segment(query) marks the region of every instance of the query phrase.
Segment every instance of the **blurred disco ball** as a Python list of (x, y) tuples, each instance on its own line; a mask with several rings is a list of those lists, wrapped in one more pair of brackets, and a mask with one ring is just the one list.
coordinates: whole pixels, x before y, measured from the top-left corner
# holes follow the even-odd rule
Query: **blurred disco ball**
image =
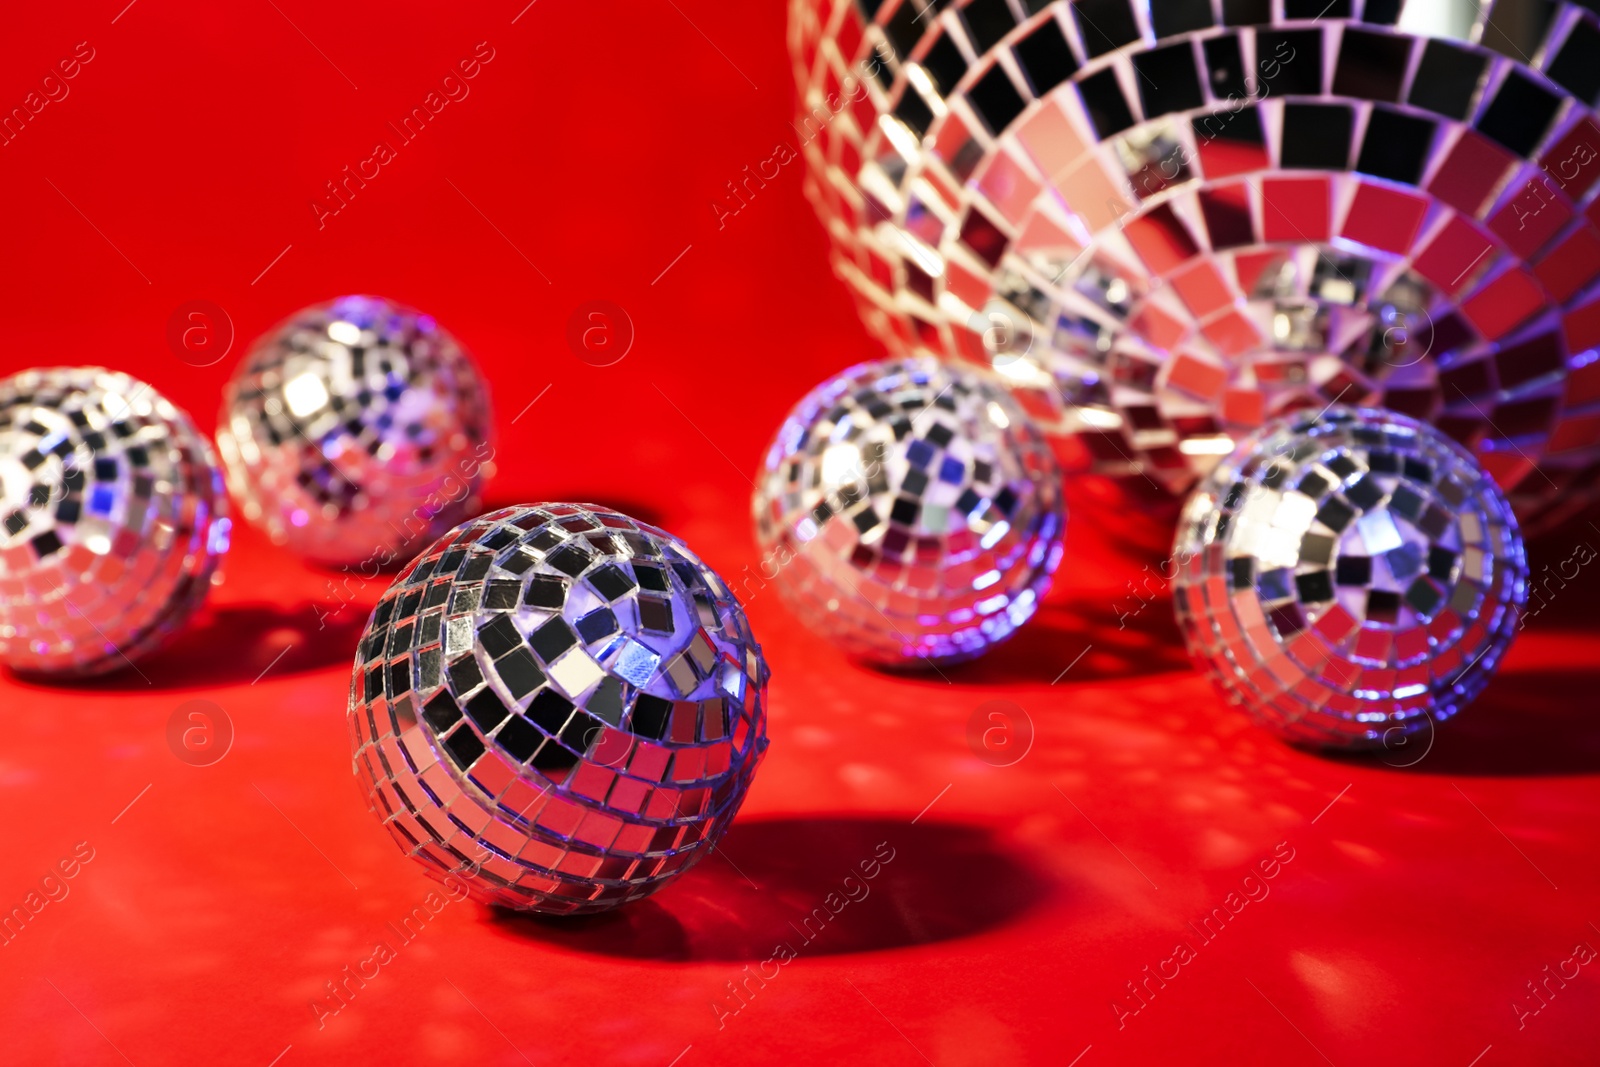
[(127, 375), (97, 367), (30, 369), (0, 382), (0, 661), (23, 673), (96, 675), (124, 668), (155, 648), (200, 606), (229, 541), (230, 523), (222, 478), (207, 440), (196, 431), (188, 416), (146, 384)]
[(1508, 492), (1525, 524), (1549, 525), (1600, 497), (1600, 302), (1592, 298), (1600, 257), (1593, 189), (1600, 172), (1600, 130), (1591, 107), (1600, 88), (1600, 20), (1582, 5), (1536, 0), (1160, 0), (1149, 4), (1119, 0), (792, 0), (790, 42), (801, 99), (796, 131), (809, 166), (807, 192), (833, 239), (835, 271), (852, 287), (868, 327), (891, 348), (993, 365), (1054, 440), (1064, 468), (1139, 475), (1184, 492), (1244, 435), (1279, 413), (1336, 402), (1384, 406), (1430, 422), (1467, 445)]
[(348, 296), (298, 311), (257, 342), (226, 386), (217, 437), (230, 488), (247, 519), (264, 529), (272, 540), (314, 560), (332, 565), (380, 567), (404, 561), (436, 537), (478, 510), (483, 482), (493, 470), (492, 420), (487, 385), (468, 354), (429, 315), (377, 297)]
[(483, 903), (550, 913), (594, 912), (651, 894), (711, 851), (736, 814), (766, 749), (766, 664), (739, 603), (725, 583), (675, 536), (592, 504), (540, 504), (507, 508), (471, 520), (439, 539), (398, 576), (373, 612), (358, 650), (349, 701), (355, 770), (372, 808), (402, 848), (438, 879), (458, 878)]
[(1173, 557), (1179, 568), (1173, 601), (1190, 650), (1227, 696), (1259, 722), (1294, 742), (1331, 749), (1397, 748), (1458, 712), (1484, 688), (1514, 637), (1527, 596), (1528, 572), (1521, 536), (1506, 498), (1468, 452), (1430, 427), (1393, 412), (1335, 406), (1322, 413), (1305, 412), (1278, 420), (1244, 440), (1194, 491), (1181, 519)]
[(763, 557), (762, 576), (776, 581), (786, 601), (808, 626), (856, 658), (886, 666), (941, 664), (973, 658), (1011, 635), (1035, 613), (1060, 561), (1066, 519), (1058, 470), (1048, 446), (1010, 396), (981, 371), (917, 357), (856, 365), (816, 387), (791, 411), (768, 451), (751, 504)]

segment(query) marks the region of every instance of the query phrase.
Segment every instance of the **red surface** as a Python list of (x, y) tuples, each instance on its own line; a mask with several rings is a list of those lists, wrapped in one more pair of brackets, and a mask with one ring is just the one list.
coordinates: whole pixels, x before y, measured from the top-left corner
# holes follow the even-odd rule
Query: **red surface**
[[(1520, 1030), (1514, 1007), (1581, 942), (1600, 947), (1596, 691), (1595, 568), (1570, 561), (1600, 533), (1581, 523), (1534, 548), (1535, 575), (1558, 575), (1495, 685), (1412, 769), (1299, 754), (1244, 724), (1186, 665), (1159, 580), (1160, 542), (1108, 506), (1076, 512), (1062, 582), (1034, 625), (986, 661), (915, 681), (855, 669), (795, 625), (760, 579), (746, 520), (747, 474), (787, 405), (824, 374), (870, 354), (789, 164), (718, 231), (712, 201), (785, 138), (791, 98), (781, 5), (549, 0), (473, 5), (174, 2), (116, 0), (9, 12), (0, 47), (0, 98), (8, 108), (83, 39), (96, 56), (0, 155), (7, 228), (0, 289), (0, 367), (100, 361), (145, 376), (208, 426), (230, 359), (195, 370), (166, 350), (166, 319), (182, 302), (208, 298), (229, 310), (242, 345), (295, 307), (345, 291), (382, 292), (430, 309), (478, 354), (494, 380), (501, 432), (494, 500), (586, 498), (626, 507), (683, 535), (746, 596), (772, 665), (771, 753), (724, 850), (652, 900), (604, 919), (554, 925), (449, 903), (320, 1029), (312, 1003), (434, 890), (363, 809), (352, 781), (343, 715), (348, 659), (376, 583), (338, 613), (329, 578), (243, 533), (205, 616), (137, 673), (78, 688), (0, 684), (0, 907), (18, 906), (63, 859), (76, 874), (0, 953), (0, 1064), (492, 1064), (1009, 1063), (1447, 1064), (1594, 1063), (1600, 1032), (1600, 968), (1583, 965)], [(496, 58), (320, 232), (307, 202), (485, 39)], [(574, 358), (563, 338), (573, 308), (599, 298), (627, 308), (638, 339), (622, 363), (599, 369)], [(215, 766), (189, 767), (168, 748), (167, 721), (193, 698), (223, 708), (237, 736)], [(1037, 736), (1016, 766), (991, 767), (969, 748), (969, 723), (1000, 698), (1024, 708)], [(894, 855), (810, 942), (796, 929), (874, 855)], [(1112, 1006), (1147, 967), (1179, 972), (1122, 1024)], [(1186, 925), (1231, 902), (1241, 909), (1209, 943)], [(784, 941), (797, 957), (755, 978)], [(1263, 860), (1275, 878), (1245, 882)]]

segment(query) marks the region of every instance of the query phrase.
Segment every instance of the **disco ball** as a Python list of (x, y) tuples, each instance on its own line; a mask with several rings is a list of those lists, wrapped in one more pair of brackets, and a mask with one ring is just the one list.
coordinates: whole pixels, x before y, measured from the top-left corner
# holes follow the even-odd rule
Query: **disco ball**
[(221, 476), (209, 445), (184, 413), (146, 384), (126, 375), (96, 367), (30, 369), (0, 382), (0, 660), (19, 673), (97, 675), (126, 667), (155, 648), (200, 606), (229, 540), (230, 520)]
[(713, 849), (740, 806), (765, 749), (767, 667), (739, 602), (721, 579), (672, 534), (594, 505), (540, 504), (506, 508), (471, 520), (438, 540), (399, 575), (374, 610), (360, 645), (348, 704), (356, 773), (373, 809), (403, 849), (437, 878), (460, 878), (479, 901), (522, 910), (567, 914), (603, 910), (653, 893)]
[(278, 542), (315, 561), (345, 566), (399, 563), (478, 509), (482, 484), (493, 469), (492, 421), (487, 386), (467, 353), (431, 317), (383, 298), (349, 296), (302, 310), (280, 324), (256, 344), (226, 386), (217, 437), (229, 485), (245, 516)]
[(1514, 637), (1527, 595), (1528, 571), (1519, 529), (1506, 498), (1467, 451), (1424, 423), (1387, 411), (1335, 407), (1278, 420), (1248, 438), (1197, 487), (1185, 508), (1174, 550), (1176, 611), (1191, 651), (1231, 700), (1290, 741), (1329, 748), (1396, 748), (1459, 711), (1482, 691)]
[(921, 357), (858, 365), (823, 383), (802, 399), (783, 424), (769, 450), (752, 500), (764, 579), (775, 580), (790, 606), (811, 629), (825, 635), (853, 657), (886, 666), (935, 665), (969, 659), (1006, 638), (1033, 615), (1061, 558), (1065, 516), (1058, 469), (1047, 445), (1006, 391), (978, 372)]
[(852, 287), (868, 327), (890, 347), (994, 366), (1053, 440), (1064, 468), (1139, 475), (1184, 492), (1244, 435), (1279, 414), (1332, 402), (1389, 407), (1429, 422), (1466, 444), (1507, 491), (1525, 524), (1548, 525), (1600, 497), (1600, 302), (1591, 299), (1600, 262), (1594, 188), (1600, 169), (1600, 128), (1591, 107), (1600, 88), (1600, 19), (1583, 5), (1542, 0), (1072, 0), (792, 0), (790, 42), (801, 99), (796, 132), (808, 165), (807, 192), (833, 238), (835, 271)]

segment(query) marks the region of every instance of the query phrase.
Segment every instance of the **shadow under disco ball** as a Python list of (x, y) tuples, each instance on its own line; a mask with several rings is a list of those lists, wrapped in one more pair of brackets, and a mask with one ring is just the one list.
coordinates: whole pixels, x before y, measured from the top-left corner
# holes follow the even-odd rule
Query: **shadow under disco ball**
[(969, 0), (792, 0), (790, 42), (801, 98), (797, 129), (809, 167), (807, 191), (833, 240), (835, 269), (855, 291), (867, 326), (891, 347), (994, 365), (1053, 438), (1065, 469), (1140, 474), (1180, 493), (1271, 416), (1334, 402), (1384, 406), (1431, 422), (1470, 447), (1528, 523), (1548, 525), (1600, 497), (1600, 308), (1592, 283), (1600, 270), (1599, 131), (1592, 106), (1600, 86), (1600, 16), (1576, 4), (1531, 0), (1190, 0)]
[(1401, 749), (1414, 736), (1431, 746), (1431, 729), (1469, 704), (1488, 682), (1514, 637), (1527, 596), (1528, 571), (1521, 537), (1505, 496), (1466, 450), (1425, 424), (1392, 412), (1334, 406), (1322, 413), (1305, 412), (1276, 421), (1247, 438), (1202, 481), (1185, 507), (1173, 552), (1178, 566), (1173, 602), (1191, 652), (1227, 696), (1259, 722), (1295, 743), (1339, 749)]
[(437, 878), (459, 877), (480, 902), (547, 913), (597, 912), (648, 895), (688, 869), (714, 847), (739, 808), (766, 748), (766, 664), (742, 608), (723, 580), (671, 534), (594, 505), (540, 504), (507, 508), (473, 519), (441, 538), (403, 570), (375, 608), (359, 647), (348, 705), (356, 774), (373, 809), (402, 848)]
[(428, 315), (379, 297), (347, 296), (303, 309), (282, 322), (254, 345), (225, 388), (217, 435), (229, 486), (247, 519), (267, 532), (271, 539), (313, 560), (332, 565), (383, 565), (400, 562), (478, 509), (482, 485), (493, 468), (492, 417), (487, 386), (468, 353)]
[(188, 416), (146, 384), (127, 375), (95, 366), (28, 370), (0, 382), (0, 661), (25, 674), (95, 675), (121, 669), (154, 649), (200, 606), (228, 543), (231, 526), (221, 474), (206, 438), (195, 429)]

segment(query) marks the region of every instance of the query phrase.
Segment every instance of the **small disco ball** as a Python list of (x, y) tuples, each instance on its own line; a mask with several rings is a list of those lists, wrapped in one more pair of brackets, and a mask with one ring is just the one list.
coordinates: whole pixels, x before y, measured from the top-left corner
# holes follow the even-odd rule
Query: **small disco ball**
[(400, 573), (373, 612), (360, 645), (349, 700), (355, 770), (373, 809), (403, 849), (438, 878), (460, 877), (480, 902), (545, 913), (597, 912), (648, 895), (685, 871), (716, 845), (740, 806), (767, 745), (765, 701), (768, 669), (740, 605), (723, 580), (673, 535), (594, 505), (540, 504), (506, 508), (471, 520), (439, 539)]
[(1288, 740), (1314, 747), (1349, 749), (1397, 748), (1463, 709), (1484, 688), (1515, 635), (1527, 594), (1528, 572), (1521, 536), (1506, 498), (1466, 450), (1425, 424), (1393, 412), (1336, 407), (1276, 421), (1244, 441), (1194, 492), (1185, 509), (1174, 548), (1176, 613), (1192, 653), (1232, 701)]
[(867, 327), (893, 349), (995, 366), (1056, 447), (1064, 469), (1149, 478), (1182, 495), (1243, 437), (1280, 414), (1334, 402), (1385, 407), (1418, 417), (1466, 444), (1509, 494), (1525, 527), (1547, 527), (1600, 497), (1600, 302), (1600, 233), (1592, 207), (1600, 166), (1600, 18), (1592, 2), (1488, 0), (791, 0), (790, 47), (800, 99), (795, 141), (807, 162), (807, 193), (832, 238), (835, 270), (855, 293)]
[(144, 382), (101, 367), (31, 369), (0, 381), (0, 661), (22, 673), (88, 676), (121, 669), (154, 649), (199, 607), (229, 541), (230, 523), (222, 478), (209, 444), (185, 414)]
[(491, 413), (486, 384), (468, 354), (428, 315), (378, 297), (348, 296), (296, 312), (257, 343), (226, 386), (217, 436), (230, 487), (246, 518), (266, 531), (271, 539), (315, 561), (338, 566), (400, 562), (478, 509), (482, 484), (492, 472)]
[(939, 665), (973, 658), (1008, 637), (1034, 614), (1060, 561), (1066, 520), (1058, 470), (1048, 446), (1007, 392), (979, 372), (922, 357), (860, 364), (815, 387), (790, 413), (767, 453), (752, 503), (764, 578), (774, 580), (801, 620), (857, 659), (885, 666)]

